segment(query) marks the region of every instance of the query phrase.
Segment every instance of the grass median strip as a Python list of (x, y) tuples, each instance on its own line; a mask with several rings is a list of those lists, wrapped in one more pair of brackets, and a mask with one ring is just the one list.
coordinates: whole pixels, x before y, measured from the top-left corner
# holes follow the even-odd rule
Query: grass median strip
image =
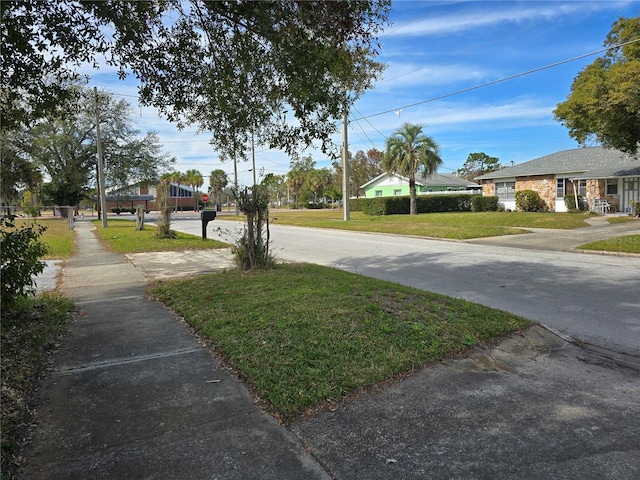
[[(464, 240), (486, 237), (529, 233), (528, 228), (567, 229), (580, 228), (590, 226), (584, 220), (589, 216), (585, 213), (563, 213), (547, 212), (541, 213), (519, 212), (473, 212), (431, 213), (415, 215), (390, 215), (378, 216), (366, 215), (361, 212), (351, 212), (350, 222), (344, 222), (342, 210), (278, 210), (270, 212), (271, 222), (276, 225), (287, 225), (396, 234), (438, 238)], [(236, 220), (241, 217), (222, 215), (219, 220)]]
[(637, 254), (640, 253), (640, 235), (625, 235), (627, 236), (622, 236), (594, 242), (582, 245), (576, 248), (587, 250), (602, 251), (626, 253), (633, 253)]
[(337, 401), (349, 394), (427, 363), (459, 354), (480, 343), (527, 326), (530, 322), (518, 316), (461, 300), (418, 290), (330, 268), (306, 264), (285, 264), (270, 270), (251, 272), (232, 271), (180, 281), (164, 282), (151, 287), (148, 293), (170, 307), (213, 344), (221, 355), (241, 374), (275, 414), (288, 421), (328, 401)]
[(108, 228), (102, 228), (100, 221), (95, 219), (92, 223), (97, 227), (94, 232), (105, 248), (118, 253), (132, 253), (166, 251), (214, 249), (230, 247), (230, 245), (213, 239), (202, 239), (201, 237), (180, 232), (176, 232), (176, 238), (166, 239), (159, 239), (154, 237), (155, 227), (147, 225), (140, 231), (136, 230), (136, 225), (134, 221), (108, 219)]

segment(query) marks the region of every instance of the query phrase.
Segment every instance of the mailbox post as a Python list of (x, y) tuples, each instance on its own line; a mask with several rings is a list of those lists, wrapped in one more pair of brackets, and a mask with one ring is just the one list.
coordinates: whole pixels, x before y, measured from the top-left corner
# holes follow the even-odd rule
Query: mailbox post
[(205, 239), (207, 238), (206, 231), (207, 224), (211, 221), (215, 220), (216, 216), (216, 211), (210, 210), (203, 210), (201, 211), (202, 233), (202, 238)]

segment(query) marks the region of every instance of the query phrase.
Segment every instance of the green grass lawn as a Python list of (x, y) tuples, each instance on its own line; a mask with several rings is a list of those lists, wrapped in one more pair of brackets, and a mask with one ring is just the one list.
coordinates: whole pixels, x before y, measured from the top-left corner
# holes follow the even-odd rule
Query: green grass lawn
[(212, 239), (203, 239), (198, 236), (176, 232), (176, 238), (166, 239), (154, 238), (155, 226), (145, 225), (144, 230), (140, 231), (136, 230), (136, 222), (129, 220), (109, 218), (107, 228), (103, 228), (99, 219), (91, 221), (97, 227), (94, 232), (103, 245), (110, 250), (119, 253), (131, 253), (165, 251), (213, 249), (229, 247), (231, 245)]
[(599, 251), (603, 251), (640, 254), (640, 235), (627, 235), (589, 243), (576, 247), (580, 249)]
[(512, 314), (460, 300), (325, 267), (303, 264), (288, 264), (269, 270), (253, 272), (232, 271), (185, 280), (160, 283), (150, 288), (149, 293), (170, 307), (194, 327), (200, 335), (211, 341), (222, 355), (266, 403), (269, 409), (285, 421), (328, 402), (335, 402), (349, 394), (433, 361), (457, 355), (483, 342), (526, 326), (528, 321)]
[(607, 221), (609, 224), (613, 224), (626, 223), (631, 222), (638, 221), (636, 217), (628, 216), (614, 216), (610, 217), (607, 217)]
[[(37, 219), (36, 223), (47, 227), (42, 237), (42, 241), (47, 245), (48, 251), (43, 259), (62, 259), (70, 257), (75, 252), (74, 235), (74, 231), (70, 229), (68, 219), (52, 218), (48, 219)], [(35, 222), (31, 219), (16, 219), (16, 226), (24, 224), (30, 225)]]
[[(456, 239), (461, 240), (494, 236), (519, 234), (528, 232), (527, 228), (571, 229), (590, 226), (585, 221), (589, 214), (559, 213), (495, 212), (468, 212), (420, 214), (415, 216), (405, 215), (394, 215), (376, 216), (366, 215), (361, 212), (351, 212), (350, 222), (344, 222), (342, 210), (278, 210), (271, 212), (270, 219), (273, 224), (374, 232), (391, 233), (436, 238)], [(235, 220), (245, 218), (229, 215), (220, 215), (219, 220)]]

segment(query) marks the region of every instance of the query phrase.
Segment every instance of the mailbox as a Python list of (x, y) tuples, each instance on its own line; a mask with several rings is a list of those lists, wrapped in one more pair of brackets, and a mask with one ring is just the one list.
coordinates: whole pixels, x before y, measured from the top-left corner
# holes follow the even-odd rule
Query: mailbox
[(207, 238), (206, 234), (206, 230), (207, 224), (211, 221), (215, 220), (216, 216), (216, 211), (210, 210), (203, 210), (201, 211), (202, 233), (202, 238), (205, 239)]

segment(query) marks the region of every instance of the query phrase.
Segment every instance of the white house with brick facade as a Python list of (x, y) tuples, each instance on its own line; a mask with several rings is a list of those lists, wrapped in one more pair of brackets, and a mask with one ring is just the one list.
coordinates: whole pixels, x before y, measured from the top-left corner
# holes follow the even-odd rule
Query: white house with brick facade
[(523, 190), (532, 190), (537, 191), (549, 210), (559, 212), (568, 211), (564, 201), (565, 196), (573, 196), (576, 192), (584, 197), (591, 210), (595, 210), (600, 201), (607, 200), (611, 211), (632, 212), (631, 201), (640, 202), (640, 159), (616, 150), (599, 147), (589, 147), (562, 151), (538, 158), (477, 177), (475, 180), (482, 184), (483, 195), (499, 196), (499, 202), (507, 209), (515, 210), (515, 192)]

